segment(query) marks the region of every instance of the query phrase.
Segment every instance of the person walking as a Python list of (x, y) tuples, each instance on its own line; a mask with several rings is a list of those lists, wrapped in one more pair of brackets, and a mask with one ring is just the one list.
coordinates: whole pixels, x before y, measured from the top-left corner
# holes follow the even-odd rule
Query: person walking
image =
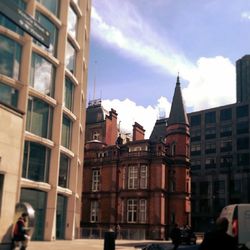
[(174, 244), (173, 250), (177, 250), (181, 242), (181, 231), (179, 227), (178, 228), (178, 224), (175, 224), (173, 229), (171, 231), (170, 237), (172, 240), (173, 246)]
[(22, 213), (15, 224), (13, 234), (12, 248), (13, 250), (17, 247), (20, 247), (20, 250), (24, 250), (27, 248), (28, 244), (28, 242), (30, 238), (29, 233), (28, 235), (29, 230), (26, 226), (26, 223), (28, 219), (28, 213), (24, 212), (25, 213)]
[(231, 236), (226, 233), (227, 231), (229, 222), (228, 222), (227, 218), (223, 217), (219, 217), (216, 221), (214, 230), (205, 234), (204, 239), (201, 244), (199, 248), (199, 250), (220, 250), (224, 249), (229, 250), (237, 250), (237, 239)]

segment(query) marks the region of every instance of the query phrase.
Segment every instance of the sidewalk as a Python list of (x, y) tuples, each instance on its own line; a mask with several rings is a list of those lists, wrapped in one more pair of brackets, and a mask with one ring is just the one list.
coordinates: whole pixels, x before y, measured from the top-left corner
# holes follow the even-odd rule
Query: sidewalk
[[(49, 241), (51, 242), (45, 241), (31, 241), (27, 249), (30, 250), (42, 250), (40, 249), (49, 250), (103, 250), (104, 248), (104, 240), (100, 239), (82, 239), (80, 240), (75, 240), (71, 241), (65, 240)], [(166, 249), (170, 249), (172, 248), (168, 241), (148, 241), (144, 240), (140, 241), (120, 240), (116, 240), (116, 250), (138, 250), (142, 248), (144, 246), (151, 243), (158, 243), (164, 245)]]

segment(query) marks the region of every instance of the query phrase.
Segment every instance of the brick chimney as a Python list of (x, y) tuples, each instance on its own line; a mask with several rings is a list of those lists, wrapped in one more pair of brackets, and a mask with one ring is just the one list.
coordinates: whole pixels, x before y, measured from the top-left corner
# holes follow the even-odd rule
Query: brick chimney
[(115, 144), (117, 137), (118, 133), (117, 122), (117, 114), (116, 110), (112, 109), (111, 110), (110, 112), (109, 110), (109, 114), (110, 115), (106, 116), (106, 141), (107, 145), (115, 145)]
[(142, 127), (139, 123), (135, 122), (135, 124), (133, 126), (133, 141), (142, 140), (144, 140), (145, 130), (143, 129), (143, 125)]

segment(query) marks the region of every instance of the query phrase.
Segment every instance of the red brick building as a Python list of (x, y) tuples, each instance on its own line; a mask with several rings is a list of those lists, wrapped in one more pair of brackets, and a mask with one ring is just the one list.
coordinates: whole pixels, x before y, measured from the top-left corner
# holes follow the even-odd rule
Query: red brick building
[(102, 237), (103, 233), (110, 228), (116, 229), (119, 238), (140, 239), (166, 239), (173, 224), (177, 222), (180, 226), (190, 224), (190, 175), (189, 146), (190, 142), (189, 125), (183, 103), (179, 79), (178, 76), (169, 119), (157, 120), (149, 140), (144, 138), (144, 128), (136, 122), (133, 126), (133, 139), (124, 143), (118, 134), (117, 121), (117, 112), (113, 110), (106, 112), (99, 101), (92, 102), (87, 109), (86, 120), (86, 130), (85, 159), (83, 183), (82, 232), (84, 237)]

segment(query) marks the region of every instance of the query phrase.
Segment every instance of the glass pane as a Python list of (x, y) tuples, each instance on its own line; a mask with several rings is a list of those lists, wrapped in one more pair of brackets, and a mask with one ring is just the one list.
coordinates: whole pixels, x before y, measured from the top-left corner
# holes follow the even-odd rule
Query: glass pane
[(62, 140), (61, 144), (65, 147), (68, 148), (70, 147), (71, 133), (71, 122), (69, 118), (68, 120), (68, 118), (64, 116), (63, 118), (62, 131), (62, 136), (61, 140)]
[(26, 189), (22, 188), (24, 189), (21, 189), (21, 193), (20, 202), (26, 202), (30, 204), (33, 208), (35, 211), (35, 228), (34, 232), (32, 236), (32, 240), (43, 240), (45, 220), (46, 202), (46, 200), (47, 194), (44, 192), (36, 190)]
[(42, 57), (35, 53), (33, 53), (32, 58), (32, 65), (30, 79), (30, 85), (33, 87), (37, 90), (45, 94), (53, 97), (54, 93), (54, 74), (55, 68), (52, 64)]
[(47, 29), (50, 33), (50, 47), (48, 48), (43, 45), (34, 39), (35, 42), (45, 49), (50, 52), (54, 55), (56, 55), (56, 51), (57, 35), (58, 31), (55, 25), (45, 16), (39, 12), (37, 10), (36, 14), (36, 18), (39, 23)]
[(19, 44), (12, 40), (2, 35), (0, 35), (0, 42), (1, 40), (0, 47), (0, 74), (3, 74), (9, 77), (13, 77), (13, 78), (18, 80), (19, 76), (19, 67), (21, 55), (21, 47)]
[(41, 145), (35, 143), (29, 142), (25, 142), (24, 158), (23, 165), (23, 170), (22, 177), (32, 180), (36, 181), (47, 182), (48, 178), (48, 174), (49, 160), (50, 156), (49, 149)]
[[(9, 29), (21, 35), (25, 34), (24, 33), (21, 28), (20, 28), (13, 22), (0, 13), (0, 25), (4, 26), (4, 27)], [(11, 3), (12, 1), (12, 3), (17, 5), (21, 10), (25, 10), (26, 8), (26, 3), (22, 0), (10, 0)]]
[(18, 90), (15, 89), (11, 87), (0, 82), (0, 101), (7, 104), (11, 106), (17, 107), (18, 97)]
[(70, 5), (68, 16), (68, 31), (73, 38), (77, 37), (76, 36), (77, 19), (77, 15), (76, 14)]
[(67, 204), (67, 198), (61, 195), (58, 195), (57, 198), (57, 205), (56, 222), (56, 239), (64, 239), (65, 231), (66, 220)]
[(65, 97), (64, 104), (65, 102), (65, 107), (72, 111), (73, 105), (73, 99), (74, 89), (74, 85), (70, 80), (66, 78), (65, 81)]
[(43, 5), (55, 15), (58, 16), (59, 5), (59, 1), (57, 0), (38, 0), (38, 2), (39, 2)]
[(65, 57), (66, 63), (65, 61), (67, 69), (73, 74), (74, 74), (75, 68), (75, 50), (73, 46), (68, 42), (67, 43), (66, 58)]
[(46, 103), (36, 98), (29, 99), (28, 106), (27, 118), (26, 129), (29, 131), (35, 134), (45, 138), (50, 138), (51, 134), (50, 134), (52, 123), (52, 108)]
[(59, 186), (67, 188), (68, 187), (69, 167), (69, 158), (67, 156), (63, 155), (61, 155), (60, 158), (60, 164), (59, 175), (58, 184)]

